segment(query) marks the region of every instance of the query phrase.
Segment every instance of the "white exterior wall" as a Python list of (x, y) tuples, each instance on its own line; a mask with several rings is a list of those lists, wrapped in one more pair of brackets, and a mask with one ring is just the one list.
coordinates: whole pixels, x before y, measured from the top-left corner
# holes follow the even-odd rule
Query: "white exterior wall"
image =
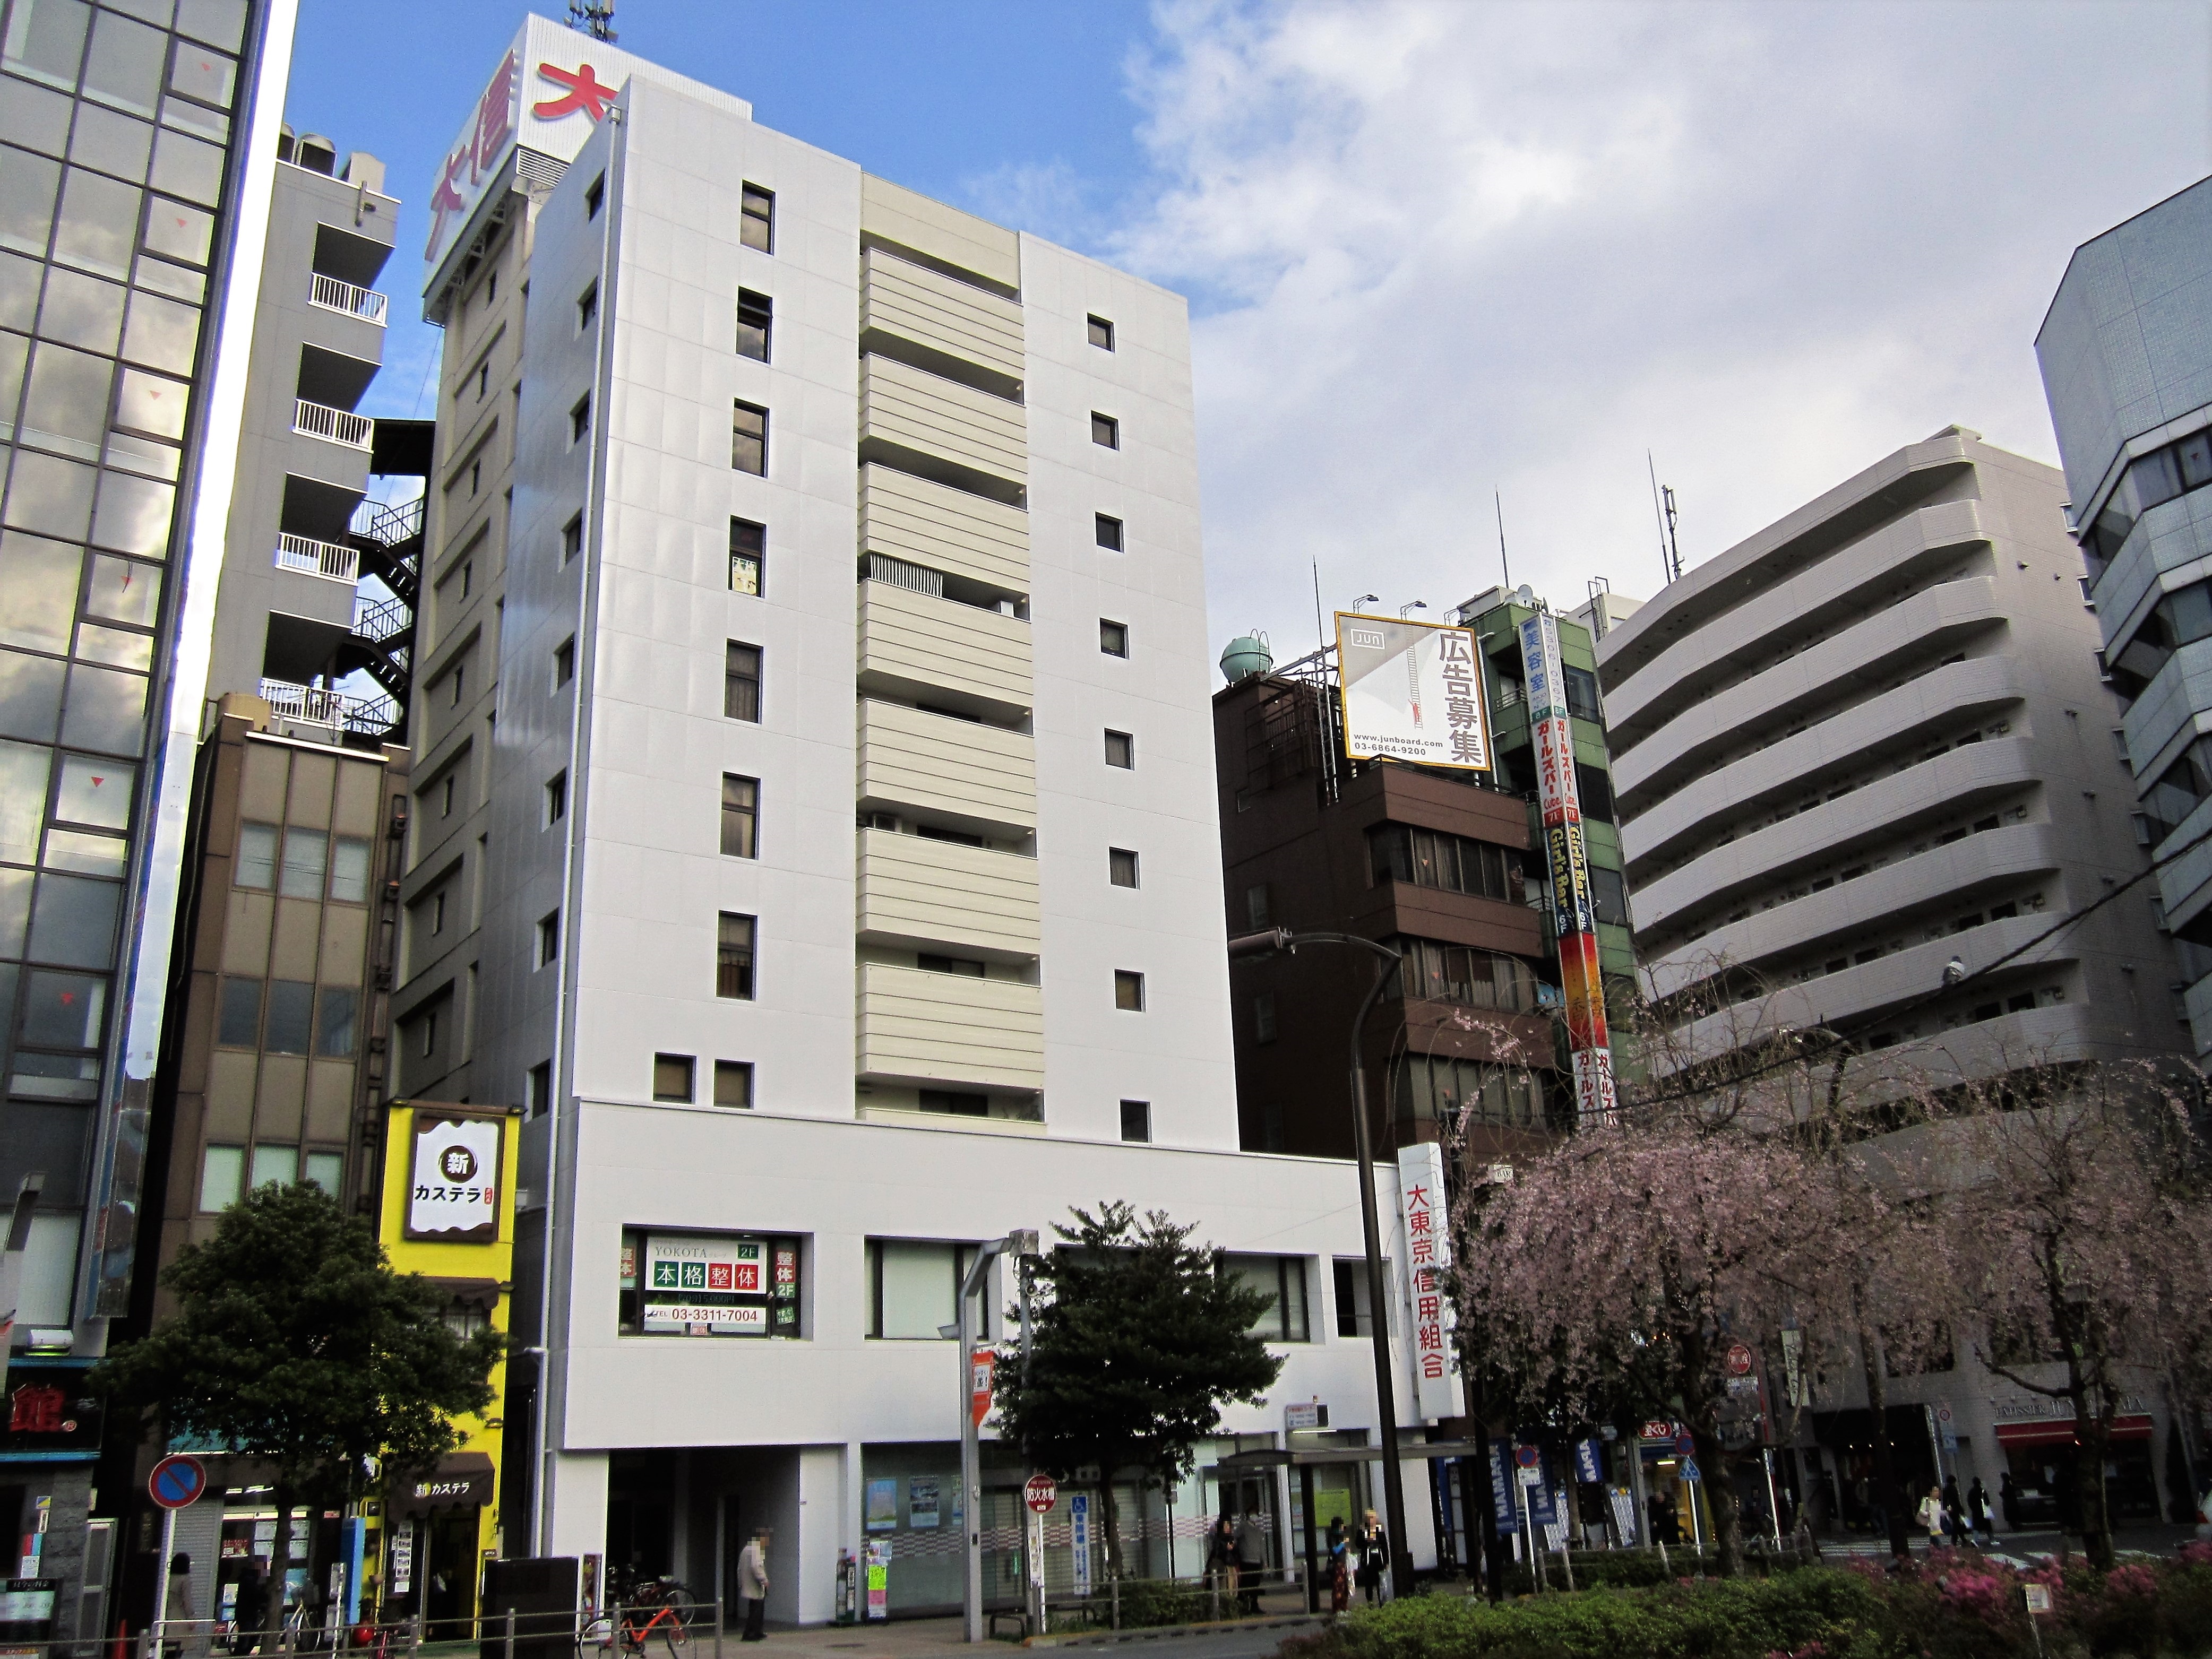
[[(1181, 298), (1034, 238), (1020, 241), (1027, 364), (1030, 608), (1045, 1047), (1042, 1122), (860, 1114), (855, 1097), (855, 617), (862, 174), (850, 163), (641, 77), (535, 215), (504, 603), (473, 1083), (478, 1097), (522, 1098), (530, 1067), (552, 1058), (560, 1111), (529, 1125), (531, 1206), (553, 1216), (542, 1550), (579, 1555), (605, 1549), (610, 1452), (642, 1448), (799, 1448), (792, 1491), (768, 1492), (785, 1556), (771, 1618), (828, 1619), (838, 1550), (860, 1548), (862, 1446), (952, 1440), (958, 1423), (951, 1344), (869, 1340), (865, 1242), (871, 1237), (978, 1241), (1115, 1198), (1167, 1211), (1226, 1249), (1304, 1258), (1312, 1341), (1292, 1345), (1268, 1403), (1231, 1411), (1224, 1432), (1280, 1432), (1283, 1401), (1326, 1400), (1337, 1428), (1374, 1427), (1370, 1343), (1335, 1337), (1330, 1262), (1360, 1251), (1354, 1174), (1346, 1164), (1238, 1152), (1214, 799), (1187, 315)], [(791, 1233), (805, 1239), (800, 1339), (759, 1342), (618, 1335), (617, 1261), (623, 1227)], [(716, 1057), (754, 1063), (753, 1111), (653, 1103), (653, 1054), (694, 1054), (703, 1103)], [(756, 1001), (714, 997), (715, 914), (725, 908), (759, 917)], [(738, 861), (717, 852), (720, 774), (762, 780), (761, 857)], [(728, 591), (726, 524), (734, 513), (769, 527), (765, 597)], [(764, 648), (762, 721), (722, 716), (724, 643)], [(768, 477), (731, 470), (729, 406), (739, 397), (772, 410)], [(773, 363), (736, 356), (732, 323), (740, 286), (775, 296)], [(738, 237), (740, 179), (776, 192), (775, 253), (746, 249)], [(1416, 1559), (1429, 1559), (1426, 1487), (1415, 1464), (1407, 1482)], [(1148, 1100), (1156, 1145), (1121, 1143), (1119, 1102)], [(1115, 969), (1146, 973), (1146, 1012), (1115, 1009)], [(534, 963), (538, 919), (562, 910), (560, 961)], [(1139, 852), (1142, 886), (1109, 884), (1108, 848)], [(1103, 763), (1108, 727), (1136, 735), (1133, 772)], [(568, 821), (545, 824), (544, 784), (569, 771)], [(578, 335), (575, 300), (596, 279), (602, 331)], [(1099, 651), (1100, 617), (1128, 624), (1129, 659)], [(1094, 513), (1124, 520), (1124, 552), (1095, 546)], [(553, 686), (554, 650), (577, 635), (577, 681)], [(585, 556), (562, 563), (562, 526), (586, 513)], [(1120, 450), (1091, 442), (1092, 409), (1121, 422)], [(1115, 319), (1115, 352), (1087, 343), (1089, 312)], [(592, 437), (573, 447), (569, 411), (591, 392)], [(605, 209), (586, 218), (585, 188), (605, 173)], [(1378, 1201), (1395, 1214), (1395, 1176), (1383, 1173)]]

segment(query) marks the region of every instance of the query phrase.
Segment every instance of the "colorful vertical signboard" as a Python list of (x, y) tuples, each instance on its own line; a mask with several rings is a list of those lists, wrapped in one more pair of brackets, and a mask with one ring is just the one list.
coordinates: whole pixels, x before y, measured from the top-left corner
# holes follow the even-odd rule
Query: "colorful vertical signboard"
[(1490, 737), (1474, 636), (1469, 629), (1345, 613), (1336, 614), (1340, 688), (1347, 757), (1355, 760), (1388, 758), (1439, 767), (1488, 771), (1492, 766)]
[(1617, 1121), (1617, 1104), (1601, 980), (1595, 911), (1576, 775), (1572, 738), (1556, 621), (1540, 611), (1522, 620), (1519, 632), (1561, 971), (1568, 1039), (1579, 1121), (1587, 1124)]
[(1433, 1141), (1402, 1147), (1398, 1155), (1401, 1216), (1406, 1237), (1407, 1285), (1419, 1414), (1426, 1419), (1461, 1415), (1462, 1408), (1451, 1360), (1453, 1316), (1444, 1286), (1443, 1272), (1450, 1264), (1441, 1146)]

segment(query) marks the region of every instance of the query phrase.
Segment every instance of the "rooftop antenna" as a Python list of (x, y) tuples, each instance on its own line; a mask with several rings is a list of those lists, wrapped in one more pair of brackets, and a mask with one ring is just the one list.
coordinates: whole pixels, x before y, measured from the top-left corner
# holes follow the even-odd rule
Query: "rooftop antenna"
[(1324, 620), (1321, 590), (1319, 581), (1317, 556), (1311, 562), (1316, 614), (1317, 647), (1326, 652), (1328, 642)]
[(1494, 503), (1496, 510), (1504, 586), (1510, 592), (1512, 586), (1507, 555), (1506, 543), (1502, 518), (1502, 493), (1494, 490)]
[(1656, 477), (1656, 468), (1650, 451), (1647, 448), (1647, 471), (1650, 479), (1662, 562), (1663, 580), (1667, 582), (1681, 579), (1682, 570), (1675, 534), (1677, 518), (1674, 494), (1670, 487), (1658, 485)]
[(613, 45), (618, 39), (613, 26), (615, 0), (569, 0), (566, 21), (568, 26), (599, 41)]

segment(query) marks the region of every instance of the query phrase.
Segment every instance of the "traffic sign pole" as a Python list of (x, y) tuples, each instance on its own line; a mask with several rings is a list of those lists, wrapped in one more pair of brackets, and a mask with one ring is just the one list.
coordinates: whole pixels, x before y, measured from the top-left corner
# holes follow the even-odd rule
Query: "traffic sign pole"
[(208, 1482), (205, 1467), (194, 1457), (174, 1455), (163, 1457), (155, 1466), (149, 1477), (149, 1495), (163, 1511), (162, 1537), (158, 1564), (151, 1650), (152, 1659), (159, 1659), (165, 1641), (171, 1571), (173, 1553), (176, 1510), (198, 1500), (206, 1491)]

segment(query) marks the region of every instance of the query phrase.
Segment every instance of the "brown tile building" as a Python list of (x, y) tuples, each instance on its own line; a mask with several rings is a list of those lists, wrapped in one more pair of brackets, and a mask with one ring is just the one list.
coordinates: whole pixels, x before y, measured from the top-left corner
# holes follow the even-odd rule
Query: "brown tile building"
[[(1226, 900), (1233, 934), (1273, 927), (1348, 931), (1405, 951), (1399, 984), (1387, 990), (1365, 1028), (1363, 1048), (1376, 1152), (1466, 1129), (1469, 1155), (1486, 1158), (1528, 1143), (1560, 1097), (1550, 1007), (1556, 1000), (1543, 911), (1531, 906), (1541, 866), (1523, 799), (1462, 775), (1395, 763), (1347, 762), (1336, 729), (1334, 688), (1282, 674), (1258, 674), (1223, 689), (1213, 700)], [(1241, 1139), (1247, 1149), (1349, 1158), (1353, 1149), (1347, 1069), (1351, 1024), (1374, 972), (1375, 958), (1340, 946), (1237, 963), (1232, 985)]]

